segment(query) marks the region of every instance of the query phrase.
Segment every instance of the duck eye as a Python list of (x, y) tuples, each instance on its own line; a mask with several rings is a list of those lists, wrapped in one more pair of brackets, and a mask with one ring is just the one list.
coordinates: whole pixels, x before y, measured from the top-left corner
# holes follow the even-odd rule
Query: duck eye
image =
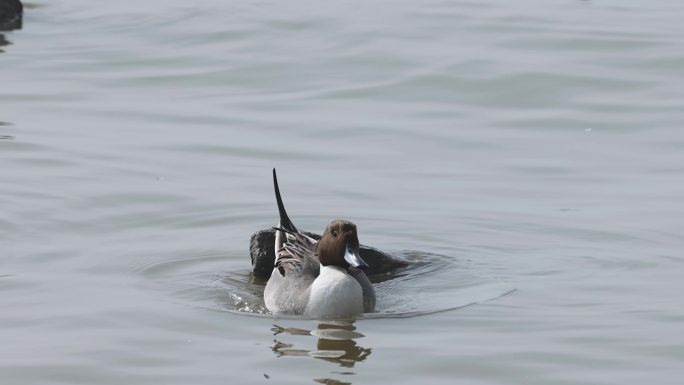
[(332, 230), (331, 233), (334, 237), (337, 237), (338, 234), (336, 230)]

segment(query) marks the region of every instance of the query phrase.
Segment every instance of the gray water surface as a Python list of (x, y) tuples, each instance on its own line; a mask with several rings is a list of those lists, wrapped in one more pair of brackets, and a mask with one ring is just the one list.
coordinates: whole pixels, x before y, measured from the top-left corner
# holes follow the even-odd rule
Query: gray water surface
[[(423, 384), (680, 384), (684, 373), (684, 200), (684, 2), (663, 0), (377, 1), (316, 2), (136, 1), (37, 0), (27, 5), (22, 30), (0, 33), (0, 376), (3, 384)], [(284, 201), (293, 220), (302, 229), (319, 232), (335, 217), (355, 221), (362, 243), (422, 262), (377, 282), (379, 314), (350, 322), (275, 318), (262, 314), (261, 283), (250, 279), (249, 235), (274, 224), (278, 216), (270, 181), (272, 167), (278, 168)]]

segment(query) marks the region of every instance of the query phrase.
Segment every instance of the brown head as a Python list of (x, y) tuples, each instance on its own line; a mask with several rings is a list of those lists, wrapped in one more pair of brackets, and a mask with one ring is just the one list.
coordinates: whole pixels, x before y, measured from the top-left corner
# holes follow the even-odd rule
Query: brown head
[(320, 262), (323, 266), (332, 265), (341, 267), (346, 269), (350, 267), (364, 268), (369, 266), (361, 259), (359, 252), (359, 244), (356, 225), (351, 222), (343, 220), (335, 220), (328, 225), (318, 243), (316, 252)]

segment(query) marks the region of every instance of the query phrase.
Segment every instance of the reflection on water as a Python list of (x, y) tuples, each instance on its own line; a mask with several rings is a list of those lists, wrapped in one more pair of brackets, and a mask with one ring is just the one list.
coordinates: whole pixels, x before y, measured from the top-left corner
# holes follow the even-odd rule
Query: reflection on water
[(351, 385), (351, 383), (349, 382), (345, 382), (332, 379), (326, 379), (314, 379), (316, 382), (328, 385)]
[[(331, 362), (345, 368), (353, 368), (357, 362), (364, 361), (371, 353), (371, 349), (357, 345), (356, 340), (365, 336), (357, 331), (353, 322), (327, 320), (320, 323), (316, 329), (310, 330), (284, 327), (276, 325), (271, 329), (275, 335), (274, 343), (271, 347), (276, 356), (291, 356), (310, 357)], [(284, 342), (283, 339), (288, 336), (310, 336), (318, 338), (315, 349), (308, 349), (302, 346), (298, 346), (294, 343)], [(325, 384), (350, 384), (350, 383), (328, 378), (314, 379), (314, 381)], [(352, 372), (342, 372), (346, 375), (355, 374)]]
[[(14, 138), (14, 136), (10, 135), (8, 135), (0, 134), (0, 140), (13, 140)], [(0, 126), (3, 126), (10, 125), (10, 123), (8, 123), (0, 121)]]
[[(312, 330), (308, 330), (296, 328), (289, 328), (276, 325), (271, 329), (274, 333), (275, 338), (272, 350), (279, 356), (306, 356), (320, 359), (335, 363), (348, 368), (354, 367), (355, 363), (365, 360), (371, 353), (371, 349), (358, 346), (355, 339), (364, 337), (362, 333), (357, 332), (353, 322), (335, 321), (330, 320), (319, 324), (317, 329)], [(318, 338), (316, 349), (308, 349), (300, 348), (291, 343), (287, 343), (280, 340), (279, 336), (283, 337), (288, 335), (301, 336), (312, 336)]]
[[(0, 134), (0, 140), (13, 140), (14, 138), (14, 136), (10, 135), (8, 135)], [(11, 123), (0, 121), (0, 126), (9, 126), (10, 124)], [(0, 34), (0, 47), (2, 44), (1, 45), (3, 37), (3, 36), (4, 35)], [(1, 53), (3, 51), (1, 50), (0, 50)]]

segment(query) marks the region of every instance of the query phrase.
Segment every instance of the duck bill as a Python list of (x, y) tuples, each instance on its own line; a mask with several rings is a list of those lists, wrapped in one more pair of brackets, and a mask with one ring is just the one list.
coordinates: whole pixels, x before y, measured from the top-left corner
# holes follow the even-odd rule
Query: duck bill
[(368, 265), (360, 256), (357, 248), (354, 250), (349, 249), (351, 248), (347, 244), (344, 257), (345, 260), (350, 266), (362, 269), (368, 268)]

